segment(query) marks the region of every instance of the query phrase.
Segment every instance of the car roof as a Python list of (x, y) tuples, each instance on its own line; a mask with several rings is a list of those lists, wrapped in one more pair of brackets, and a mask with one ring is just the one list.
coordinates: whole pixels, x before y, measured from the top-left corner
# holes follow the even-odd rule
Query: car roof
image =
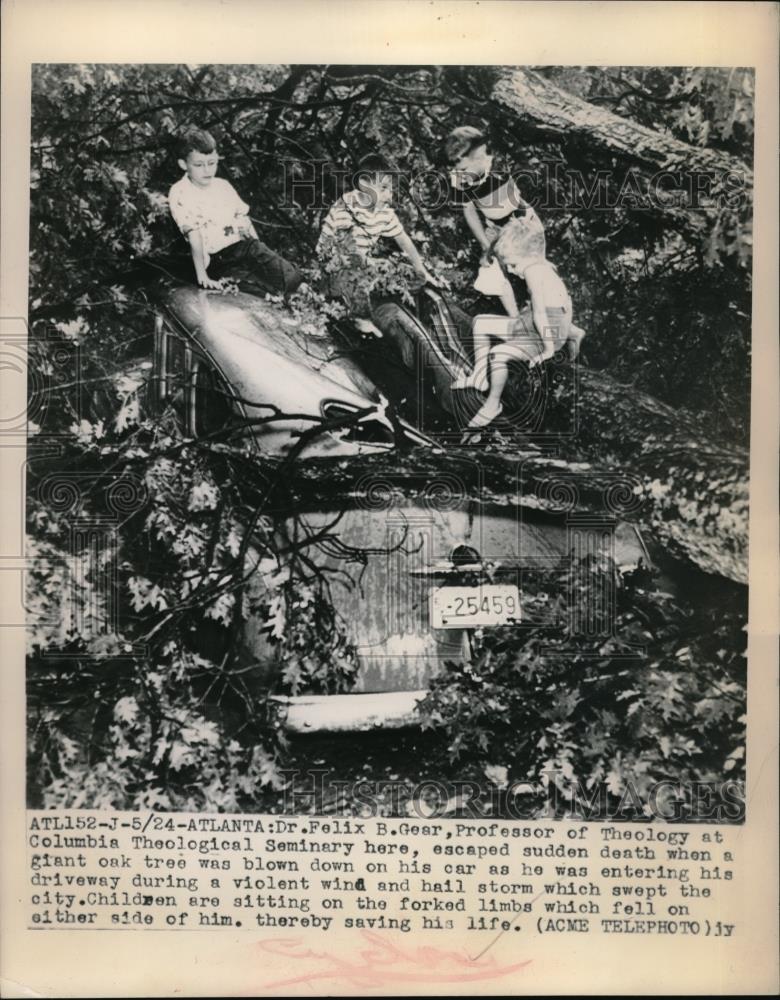
[(248, 363), (242, 380), (251, 384), (254, 375), (260, 387), (268, 377), (268, 372), (253, 366), (250, 359), (258, 360), (258, 352), (275, 354), (286, 369), (291, 364), (318, 375), (365, 402), (374, 403), (382, 398), (375, 385), (339, 347), (329, 332), (306, 327), (282, 304), (242, 293), (230, 294), (209, 293), (191, 286), (176, 288), (167, 295), (164, 304), (167, 311), (212, 357), (220, 367), (230, 369), (238, 351), (246, 351)]

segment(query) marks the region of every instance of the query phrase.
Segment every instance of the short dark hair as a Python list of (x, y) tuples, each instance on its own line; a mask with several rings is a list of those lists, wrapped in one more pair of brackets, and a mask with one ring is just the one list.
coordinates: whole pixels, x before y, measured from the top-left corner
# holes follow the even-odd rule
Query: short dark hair
[(207, 131), (194, 127), (192, 127), (183, 132), (178, 141), (177, 146), (178, 158), (186, 161), (189, 154), (194, 151), (204, 154), (210, 154), (216, 152), (217, 148), (217, 144), (213, 136)]
[(394, 173), (394, 167), (389, 160), (380, 154), (372, 153), (365, 156), (359, 161), (355, 174), (355, 179), (357, 183), (362, 179), (374, 180), (381, 175)]
[(452, 165), (479, 146), (484, 145), (490, 149), (490, 140), (482, 130), (472, 126), (461, 126), (451, 131), (445, 141), (444, 147), (445, 155), (448, 164)]

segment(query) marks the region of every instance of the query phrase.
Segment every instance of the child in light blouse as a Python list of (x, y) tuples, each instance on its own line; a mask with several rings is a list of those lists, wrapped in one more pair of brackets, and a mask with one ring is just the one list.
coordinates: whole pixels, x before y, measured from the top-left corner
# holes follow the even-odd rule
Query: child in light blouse
[(462, 206), (464, 219), (483, 252), (474, 288), (483, 294), (497, 296), (509, 316), (517, 317), (519, 311), (514, 292), (505, 272), (493, 254), (492, 247), (499, 234), (519, 220), (528, 226), (535, 226), (544, 239), (542, 226), (534, 210), (522, 197), (518, 184), (510, 174), (503, 174), (493, 169), (493, 157), (487, 137), (482, 131), (470, 126), (462, 126), (452, 130), (445, 143), (445, 156), (452, 170), (452, 199), (455, 204)]

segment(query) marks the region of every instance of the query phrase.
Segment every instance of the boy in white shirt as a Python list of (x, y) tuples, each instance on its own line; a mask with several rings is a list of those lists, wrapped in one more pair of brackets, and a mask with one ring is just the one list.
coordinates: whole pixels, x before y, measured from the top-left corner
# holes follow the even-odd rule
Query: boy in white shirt
[(228, 277), (246, 283), (248, 291), (263, 294), (268, 291), (286, 294), (296, 290), (303, 278), (295, 267), (260, 241), (249, 217), (249, 206), (239, 196), (228, 180), (215, 176), (219, 159), (215, 139), (207, 132), (194, 128), (188, 130), (180, 140), (178, 165), (185, 171), (184, 176), (171, 187), (168, 198), (172, 217), (189, 243), (197, 284), (204, 289), (223, 290)]

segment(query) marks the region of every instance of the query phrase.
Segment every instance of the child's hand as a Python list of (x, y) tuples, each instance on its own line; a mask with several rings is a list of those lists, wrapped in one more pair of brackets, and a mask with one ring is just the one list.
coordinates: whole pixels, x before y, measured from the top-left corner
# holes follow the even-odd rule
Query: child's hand
[(203, 277), (199, 278), (198, 283), (200, 287), (205, 289), (222, 291), (224, 288), (224, 279), (216, 280), (209, 278), (206, 274)]
[(236, 230), (243, 239), (258, 239), (251, 219), (246, 215), (237, 215), (235, 219)]
[(436, 288), (442, 289), (448, 287), (447, 283), (442, 279), (435, 276), (429, 271), (424, 268), (421, 272), (417, 272), (420, 279), (426, 283)]

